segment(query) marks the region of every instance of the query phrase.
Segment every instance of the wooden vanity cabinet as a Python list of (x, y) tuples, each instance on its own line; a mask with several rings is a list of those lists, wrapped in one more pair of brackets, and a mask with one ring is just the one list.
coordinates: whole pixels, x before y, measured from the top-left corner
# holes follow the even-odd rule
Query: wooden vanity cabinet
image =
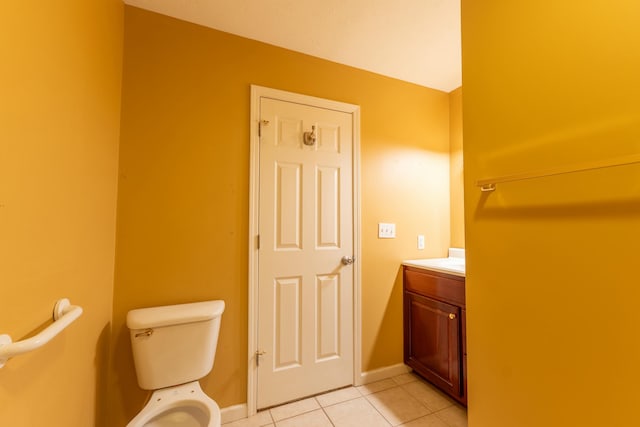
[(463, 277), (407, 266), (403, 266), (404, 306), (404, 362), (416, 372), (461, 403), (466, 405), (466, 340), (465, 281)]

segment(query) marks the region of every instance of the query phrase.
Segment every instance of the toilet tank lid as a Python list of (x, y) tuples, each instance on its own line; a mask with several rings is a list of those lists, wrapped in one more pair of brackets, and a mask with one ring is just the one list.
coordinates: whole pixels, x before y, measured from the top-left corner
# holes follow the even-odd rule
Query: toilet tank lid
[(129, 311), (127, 315), (127, 325), (129, 329), (144, 329), (204, 321), (210, 320), (215, 317), (222, 315), (225, 308), (225, 302), (220, 300), (191, 303), (136, 309)]

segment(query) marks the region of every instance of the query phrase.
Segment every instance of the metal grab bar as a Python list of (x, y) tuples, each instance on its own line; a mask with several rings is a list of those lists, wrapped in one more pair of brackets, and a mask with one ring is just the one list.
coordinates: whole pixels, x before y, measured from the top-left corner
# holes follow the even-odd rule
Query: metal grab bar
[(80, 306), (71, 306), (68, 299), (64, 298), (57, 301), (54, 307), (53, 314), (53, 323), (36, 335), (30, 338), (21, 341), (13, 342), (10, 336), (6, 334), (0, 335), (0, 368), (2, 368), (9, 359), (15, 356), (36, 350), (48, 342), (68, 326), (82, 314), (83, 310)]
[(482, 192), (490, 192), (496, 190), (496, 184), (544, 177), (585, 171), (590, 170), (636, 164), (640, 163), (640, 154), (631, 155), (610, 159), (595, 161), (579, 165), (575, 165), (564, 167), (560, 167), (530, 172), (479, 180), (476, 181), (476, 186), (478, 186)]

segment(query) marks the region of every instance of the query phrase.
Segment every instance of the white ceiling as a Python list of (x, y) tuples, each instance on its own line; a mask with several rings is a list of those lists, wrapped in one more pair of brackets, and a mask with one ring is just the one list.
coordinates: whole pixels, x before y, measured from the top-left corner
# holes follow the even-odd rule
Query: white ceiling
[(439, 90), (449, 92), (461, 85), (460, 0), (123, 0), (127, 4), (248, 38)]

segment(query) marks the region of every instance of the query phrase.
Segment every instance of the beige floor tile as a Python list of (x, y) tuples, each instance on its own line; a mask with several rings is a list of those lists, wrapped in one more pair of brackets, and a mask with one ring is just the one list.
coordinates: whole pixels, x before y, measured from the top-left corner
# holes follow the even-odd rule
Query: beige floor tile
[(385, 419), (364, 397), (340, 403), (324, 408), (331, 421), (335, 427), (387, 427), (391, 425)]
[(398, 384), (398, 385), (402, 385), (407, 383), (414, 382), (420, 380), (420, 378), (414, 374), (412, 373), (405, 373), (407, 374), (403, 374), (392, 377), (392, 380)]
[(305, 399), (280, 406), (270, 409), (270, 411), (274, 421), (278, 421), (283, 419), (292, 417), (312, 411), (321, 408), (315, 398), (309, 398)]
[(456, 404), (456, 402), (432, 385), (421, 380), (402, 385), (402, 388), (433, 412), (438, 411)]
[(370, 383), (360, 386), (356, 387), (362, 395), (367, 395), (381, 391), (387, 389), (399, 386), (396, 382), (389, 378), (384, 380), (379, 381)]
[(406, 374), (357, 387), (350, 387), (259, 412), (255, 416), (225, 424), (224, 427), (359, 427), (387, 427), (391, 425), (403, 427), (467, 427), (467, 414), (466, 409), (436, 388), (415, 374)]
[(257, 413), (256, 415), (229, 423), (222, 424), (225, 427), (254, 427), (273, 426), (273, 420), (269, 411), (265, 410)]
[(394, 426), (429, 414), (431, 411), (408, 393), (402, 387), (397, 387), (366, 396), (367, 400)]
[(297, 416), (279, 421), (276, 422), (276, 427), (332, 427), (332, 424), (323, 411), (324, 410), (319, 409), (314, 411), (305, 413)]
[(457, 404), (456, 405), (449, 407), (435, 413), (438, 417), (444, 421), (448, 426), (453, 427), (467, 427), (467, 412), (465, 408)]
[(398, 427), (449, 427), (444, 421), (439, 418), (434, 414), (428, 415), (409, 422)]
[(342, 402), (362, 397), (361, 393), (354, 387), (349, 387), (320, 395), (315, 397), (319, 404), (323, 407), (333, 405)]

